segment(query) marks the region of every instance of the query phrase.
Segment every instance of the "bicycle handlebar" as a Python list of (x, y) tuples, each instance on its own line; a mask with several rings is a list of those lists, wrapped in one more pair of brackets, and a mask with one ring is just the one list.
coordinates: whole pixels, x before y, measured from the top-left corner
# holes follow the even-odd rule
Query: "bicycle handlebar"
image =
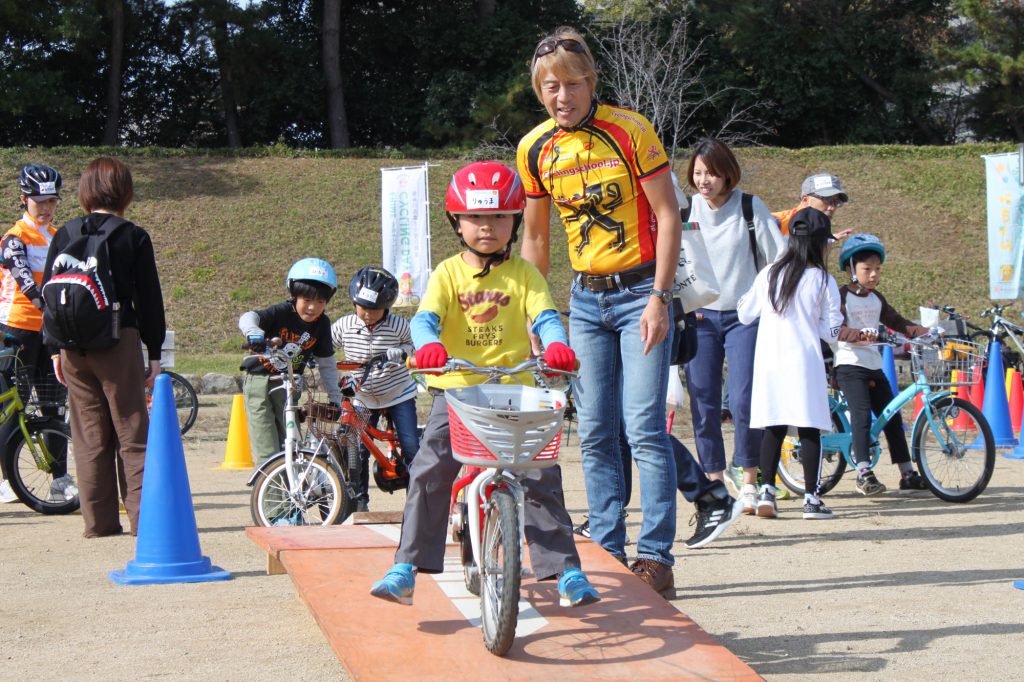
[(577, 371), (580, 365), (579, 360), (576, 361), (574, 370), (569, 371), (552, 368), (544, 362), (542, 358), (530, 358), (513, 367), (495, 366), (478, 366), (473, 363), (462, 359), (449, 356), (444, 366), (436, 368), (417, 368), (414, 356), (407, 359), (407, 367), (415, 374), (442, 374), (457, 371), (467, 371), (479, 374), (495, 376), (513, 376), (520, 373), (530, 371), (539, 371), (545, 374), (555, 374), (573, 377), (578, 376)]

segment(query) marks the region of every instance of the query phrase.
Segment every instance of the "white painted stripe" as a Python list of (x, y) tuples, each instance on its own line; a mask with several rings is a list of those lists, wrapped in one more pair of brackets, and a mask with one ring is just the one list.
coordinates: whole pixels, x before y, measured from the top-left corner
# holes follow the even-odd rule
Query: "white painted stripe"
[[(481, 611), (480, 598), (469, 592), (465, 586), (462, 564), (457, 561), (445, 561), (443, 574), (435, 574), (431, 576), (454, 605), (473, 627), (481, 627)], [(520, 599), (519, 606), (519, 613), (516, 630), (516, 637), (525, 637), (543, 628), (548, 622), (526, 599)]]
[[(445, 559), (443, 573), (431, 575), (441, 590), (469, 623), (474, 627), (481, 627), (481, 611), (480, 598), (472, 594), (465, 586), (463, 568), (459, 559)], [(525, 637), (539, 630), (549, 623), (526, 599), (520, 599), (516, 633), (516, 637)], [(397, 543), (400, 539), (401, 526), (396, 524), (369, 524), (364, 526)], [(524, 567), (524, 576), (529, 575), (529, 571)]]

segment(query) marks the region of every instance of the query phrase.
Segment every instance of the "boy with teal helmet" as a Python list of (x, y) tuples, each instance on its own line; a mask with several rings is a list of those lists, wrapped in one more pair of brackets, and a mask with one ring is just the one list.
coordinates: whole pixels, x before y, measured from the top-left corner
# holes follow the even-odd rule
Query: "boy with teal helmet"
[[(285, 280), (290, 299), (260, 310), (246, 312), (239, 319), (238, 327), (246, 337), (250, 350), (255, 353), (265, 352), (267, 338), (280, 338), (284, 344), (297, 343), (301, 352), (293, 359), (297, 368), (313, 357), (319, 369), (321, 381), (330, 401), (340, 405), (341, 395), (331, 336), (331, 322), (324, 309), (338, 287), (334, 269), (326, 261), (316, 258), (303, 258), (292, 265)], [(286, 433), (284, 419), (284, 391), (271, 389), (279, 388), (282, 377), (280, 371), (267, 362), (245, 372), (243, 379), (243, 393), (252, 452), (258, 466), (281, 450)]]
[[(910, 337), (925, 335), (930, 330), (904, 319), (877, 290), (882, 266), (886, 258), (885, 246), (876, 235), (860, 233), (851, 236), (844, 242), (839, 257), (839, 265), (850, 276), (850, 283), (840, 288), (841, 308), (844, 317), (834, 361), (837, 380), (849, 406), (854, 458), (857, 468), (857, 491), (867, 496), (879, 495), (887, 489), (877, 478), (871, 468), (870, 435), (872, 412), (879, 415), (893, 398), (893, 392), (882, 368), (882, 358), (877, 346), (872, 345), (877, 339), (879, 323)], [(884, 428), (892, 463), (898, 465), (901, 475), (899, 486), (901, 493), (926, 489), (924, 481), (913, 468), (904, 432), (902, 418), (898, 410)]]

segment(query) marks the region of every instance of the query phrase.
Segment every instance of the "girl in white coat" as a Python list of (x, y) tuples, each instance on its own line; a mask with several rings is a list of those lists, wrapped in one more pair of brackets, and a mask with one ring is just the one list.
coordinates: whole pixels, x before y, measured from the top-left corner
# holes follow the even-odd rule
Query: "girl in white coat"
[[(800, 442), (806, 489), (803, 519), (829, 519), (833, 513), (819, 498), (818, 484), (820, 473), (820, 432), (832, 429), (820, 339), (835, 344), (842, 321), (838, 288), (834, 279), (827, 271), (827, 253), (834, 239), (828, 217), (819, 210), (809, 207), (796, 212), (791, 221), (788, 249), (778, 261), (758, 274), (750, 291), (739, 301), (737, 312), (741, 323), (749, 324), (760, 318), (755, 351), (750, 425), (765, 430), (759, 454), (763, 481), (775, 481), (783, 442), (790, 426), (796, 427)], [(758, 494), (757, 515), (766, 518), (777, 518), (776, 488), (765, 483)]]

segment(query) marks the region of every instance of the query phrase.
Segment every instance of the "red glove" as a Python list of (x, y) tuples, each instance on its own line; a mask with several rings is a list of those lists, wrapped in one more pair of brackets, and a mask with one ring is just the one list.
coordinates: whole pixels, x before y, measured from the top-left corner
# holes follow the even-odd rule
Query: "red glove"
[(448, 358), (447, 352), (443, 344), (438, 342), (435, 342), (424, 345), (415, 352), (416, 367), (423, 369), (430, 369), (443, 367), (446, 363)]
[(574, 371), (576, 368), (576, 354), (570, 347), (560, 342), (553, 342), (547, 346), (544, 355), (544, 360), (547, 365), (553, 369), (564, 371)]

